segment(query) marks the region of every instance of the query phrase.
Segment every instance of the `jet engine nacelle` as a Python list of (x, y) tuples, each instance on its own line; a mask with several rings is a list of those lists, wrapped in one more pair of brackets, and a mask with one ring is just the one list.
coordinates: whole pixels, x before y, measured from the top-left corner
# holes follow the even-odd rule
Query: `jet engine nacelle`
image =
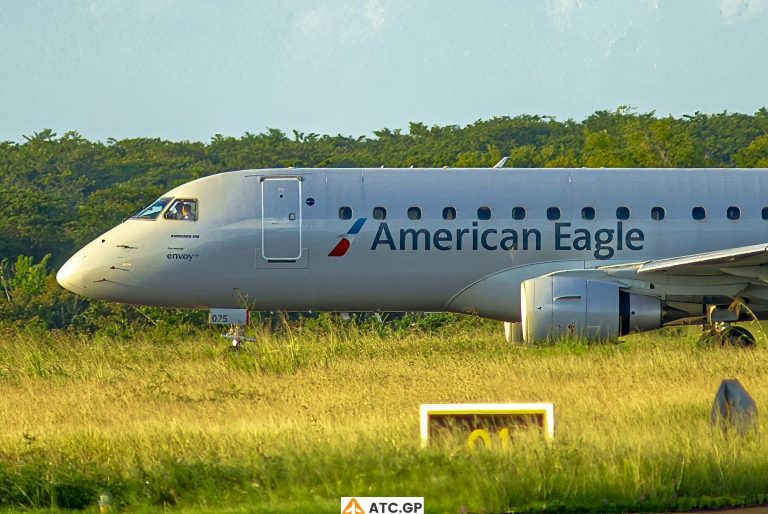
[(653, 330), (661, 327), (662, 314), (661, 301), (654, 297), (627, 293), (620, 290), (618, 283), (581, 277), (553, 274), (527, 280), (521, 283), (521, 310), (523, 338), (527, 342), (567, 336), (583, 337), (591, 341), (610, 339), (632, 332)]

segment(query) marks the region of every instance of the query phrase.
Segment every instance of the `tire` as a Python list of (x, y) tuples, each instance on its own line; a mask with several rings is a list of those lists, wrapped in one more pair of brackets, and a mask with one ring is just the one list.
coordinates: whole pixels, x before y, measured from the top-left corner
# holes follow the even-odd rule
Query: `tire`
[(745, 328), (737, 326), (733, 326), (726, 330), (722, 337), (721, 346), (728, 346), (740, 348), (750, 348), (756, 345), (755, 337)]

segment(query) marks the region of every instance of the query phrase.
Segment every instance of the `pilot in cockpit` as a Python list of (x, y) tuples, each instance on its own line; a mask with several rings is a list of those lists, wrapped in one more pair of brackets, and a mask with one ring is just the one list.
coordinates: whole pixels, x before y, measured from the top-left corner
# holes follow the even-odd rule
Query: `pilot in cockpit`
[(193, 220), (191, 208), (189, 204), (185, 202), (181, 204), (181, 208), (180, 213), (178, 219), (185, 220)]
[(196, 217), (194, 201), (176, 200), (164, 215), (165, 219), (176, 220), (182, 220), (195, 221)]

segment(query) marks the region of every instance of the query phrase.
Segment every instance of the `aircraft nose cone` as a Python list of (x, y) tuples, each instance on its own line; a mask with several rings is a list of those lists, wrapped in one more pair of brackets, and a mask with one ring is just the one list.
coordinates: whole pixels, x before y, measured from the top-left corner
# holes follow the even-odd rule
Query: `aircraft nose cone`
[(83, 279), (83, 274), (80, 269), (78, 261), (82, 260), (82, 256), (78, 254), (69, 259), (61, 268), (56, 275), (57, 282), (64, 288), (74, 293), (82, 294), (85, 289)]

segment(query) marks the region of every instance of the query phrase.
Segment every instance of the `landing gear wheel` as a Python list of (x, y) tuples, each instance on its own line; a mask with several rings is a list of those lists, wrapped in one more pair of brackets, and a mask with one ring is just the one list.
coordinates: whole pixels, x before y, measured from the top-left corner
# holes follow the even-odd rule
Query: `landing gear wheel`
[(702, 343), (712, 347), (752, 348), (756, 345), (756, 341), (753, 335), (747, 329), (737, 326), (724, 325), (706, 327), (704, 333), (701, 338)]
[(745, 328), (737, 326), (731, 326), (733, 327), (726, 328), (721, 335), (721, 339), (720, 346), (726, 346), (746, 348), (754, 347), (756, 343), (755, 337)]

